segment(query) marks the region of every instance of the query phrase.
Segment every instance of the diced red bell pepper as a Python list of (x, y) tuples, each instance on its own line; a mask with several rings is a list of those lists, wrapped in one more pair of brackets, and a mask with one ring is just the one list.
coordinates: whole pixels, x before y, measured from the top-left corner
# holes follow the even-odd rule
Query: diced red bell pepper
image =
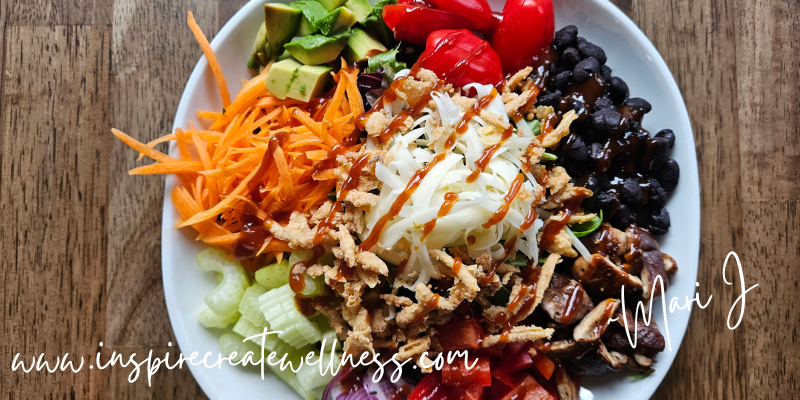
[(450, 400), (451, 391), (452, 391), (451, 387), (444, 385), (441, 380), (441, 372), (435, 371), (424, 376), (409, 395), (407, 400)]
[(424, 45), (432, 32), (442, 29), (474, 29), (473, 23), (468, 19), (460, 15), (447, 11), (439, 10), (415, 4), (384, 5), (382, 13), (384, 21), (389, 29), (393, 31), (395, 38), (399, 40), (405, 40), (418, 45)]
[(454, 387), (450, 395), (450, 400), (481, 400), (483, 397), (486, 388), (481, 386), (468, 386), (464, 387)]
[(555, 363), (543, 354), (538, 354), (533, 358), (532, 362), (545, 379), (549, 380), (553, 374), (555, 367)]
[(501, 399), (503, 400), (556, 400), (556, 398), (541, 385), (531, 376), (528, 375), (509, 392)]
[(492, 32), (499, 21), (493, 14), (490, 6), (487, 0), (429, 0), (436, 9), (452, 12), (462, 16), (468, 19), (472, 22), (475, 29), (486, 36)]
[(504, 7), (502, 20), (499, 22), (492, 38), (492, 46), (499, 56), (506, 74), (513, 74), (533, 63), (533, 58), (537, 55), (552, 42), (555, 27), (552, 0), (508, 0)]
[(467, 364), (463, 358), (453, 359), (453, 363), (445, 364), (442, 370), (442, 383), (453, 386), (477, 386), (481, 387), (490, 386), (492, 382), (490, 360), (485, 357), (471, 357), (467, 362), (473, 367), (467, 369)]
[(482, 348), (482, 343), (485, 333), (477, 319), (473, 317), (468, 319), (461, 319), (449, 322), (437, 329), (438, 333), (437, 337), (444, 351), (461, 350), (476, 350)]
[(502, 66), (499, 58), (488, 42), (482, 40), (466, 29), (457, 30), (437, 30), (429, 35), (426, 45), (426, 49), (418, 60), (418, 66), (431, 70), (443, 79), (457, 87), (462, 87), (472, 82), (497, 86), (503, 82)]

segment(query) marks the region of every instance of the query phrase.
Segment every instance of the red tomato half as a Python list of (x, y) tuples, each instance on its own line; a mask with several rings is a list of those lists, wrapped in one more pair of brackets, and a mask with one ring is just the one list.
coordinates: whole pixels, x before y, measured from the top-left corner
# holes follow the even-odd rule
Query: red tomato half
[(418, 60), (418, 66), (432, 70), (441, 78), (457, 87), (461, 87), (474, 82), (496, 86), (500, 85), (503, 81), (502, 67), (498, 56), (489, 44), (465, 29), (457, 30), (439, 30), (432, 33), (428, 38), (425, 51)]
[(490, 35), (499, 21), (493, 14), (490, 6), (487, 0), (428, 0), (437, 9), (451, 12), (462, 16), (470, 20), (473, 24), (476, 30), (480, 32), (484, 35)]
[(557, 399), (543, 387), (532, 377), (528, 375), (509, 392), (501, 400), (555, 400)]
[(504, 8), (502, 20), (499, 22), (492, 38), (492, 46), (502, 61), (503, 69), (506, 74), (512, 74), (532, 64), (533, 58), (552, 42), (555, 27), (552, 0), (508, 0)]
[(451, 393), (451, 388), (445, 385), (441, 381), (441, 372), (436, 371), (425, 375), (420, 381), (408, 397), (408, 400), (448, 400)]
[(474, 29), (473, 23), (468, 19), (460, 15), (447, 11), (439, 10), (414, 4), (399, 4), (383, 6), (383, 17), (387, 27), (393, 31), (396, 39), (405, 40), (418, 45), (424, 45), (432, 32), (443, 29)]

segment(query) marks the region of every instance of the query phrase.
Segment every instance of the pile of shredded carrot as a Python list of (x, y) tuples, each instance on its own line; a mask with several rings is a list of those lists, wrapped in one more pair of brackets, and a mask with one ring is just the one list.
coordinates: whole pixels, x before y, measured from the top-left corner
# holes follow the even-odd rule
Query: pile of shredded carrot
[[(336, 186), (335, 163), (329, 162), (329, 153), (337, 145), (348, 150), (357, 150), (359, 145), (348, 139), (357, 134), (354, 120), (365, 111), (356, 83), (357, 70), (350, 68), (343, 62), (342, 67), (334, 76), (335, 89), (325, 97), (306, 103), (290, 99), (282, 100), (270, 95), (265, 84), (269, 65), (257, 76), (243, 83), (242, 89), (230, 100), (225, 77), (206, 38), (189, 12), (188, 23), (207, 59), (220, 91), (224, 108), (222, 112), (198, 111), (198, 118), (210, 121), (208, 129), (176, 129), (174, 133), (144, 144), (116, 129), (112, 129), (113, 134), (127, 145), (157, 162), (130, 170), (131, 175), (178, 174), (182, 183), (171, 192), (172, 201), (182, 217), (176, 228), (191, 226), (199, 232), (198, 239), (210, 244), (230, 248), (242, 234), (241, 216), (245, 211), (253, 213), (263, 221), (285, 218), (293, 211), (305, 212), (323, 203)], [(290, 250), (285, 242), (271, 237), (258, 253), (279, 253)], [(175, 141), (180, 156), (176, 158), (154, 149), (159, 143)]]

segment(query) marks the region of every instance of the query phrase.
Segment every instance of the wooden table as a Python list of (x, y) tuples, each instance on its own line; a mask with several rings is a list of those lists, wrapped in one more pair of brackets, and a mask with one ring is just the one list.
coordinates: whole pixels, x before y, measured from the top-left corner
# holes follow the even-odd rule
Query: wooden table
[[(133, 384), (127, 382), (128, 369), (84, 370), (77, 374), (10, 371), (13, 354), (32, 356), (44, 352), (52, 358), (65, 352), (92, 357), (102, 341), (104, 353), (164, 353), (173, 338), (165, 307), (160, 272), (160, 234), (163, 179), (127, 176), (127, 171), (136, 165), (133, 153), (111, 137), (110, 127), (118, 127), (145, 141), (168, 133), (184, 85), (201, 52), (186, 26), (186, 9), (191, 9), (207, 35), (212, 37), (245, 0), (3, 0), (0, 4), (0, 109), (2, 158), (0, 162), (0, 211), (6, 218), (2, 232), (2, 332), (0, 350), (0, 391), (4, 398), (198, 398), (204, 396), (187, 369), (158, 372), (149, 388), (144, 378)], [(800, 4), (796, 1), (742, 0), (615, 0), (655, 44), (668, 63), (682, 91), (693, 122), (702, 186), (702, 242), (699, 280), (703, 295), (714, 294), (710, 308), (695, 313), (676, 361), (655, 398), (664, 399), (720, 399), (797, 397), (800, 390), (800, 302), (790, 296), (800, 287), (800, 204), (800, 40)], [(733, 249), (741, 256), (748, 285), (760, 284), (748, 297), (744, 323), (734, 332), (725, 328), (728, 310), (741, 289), (724, 284), (721, 273), (724, 256)]]

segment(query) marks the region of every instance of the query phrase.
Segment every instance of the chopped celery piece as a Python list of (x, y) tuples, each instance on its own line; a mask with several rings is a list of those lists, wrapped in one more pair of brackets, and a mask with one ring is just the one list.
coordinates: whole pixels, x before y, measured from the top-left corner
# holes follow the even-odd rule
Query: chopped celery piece
[(541, 122), (535, 119), (532, 121), (527, 122), (534, 136), (536, 136), (540, 135), (541, 131)]
[(264, 267), (255, 272), (255, 278), (258, 283), (267, 289), (276, 289), (289, 283), (289, 277), (290, 265), (288, 260), (284, 260), (279, 263), (275, 263)]
[(222, 275), (222, 280), (219, 286), (205, 296), (205, 301), (208, 307), (215, 313), (223, 317), (229, 317), (235, 314), (238, 310), (243, 295), (245, 290), (249, 285), (247, 274), (240, 263), (236, 261), (230, 261), (225, 253), (220, 250), (209, 248), (202, 251), (197, 255), (196, 262), (201, 270), (209, 272), (216, 272)]
[[(339, 360), (340, 355), (326, 351), (322, 356), (315, 354), (311, 359), (312, 365), (304, 364), (302, 368), (298, 371), (296, 375), (304, 389), (308, 391), (312, 391), (317, 388), (324, 387), (333, 379), (333, 373), (328, 366), (334, 358), (333, 370), (335, 371)], [(325, 370), (326, 374), (321, 374), (321, 370)]]
[(247, 289), (243, 295), (241, 302), (239, 306), (239, 311), (243, 317), (258, 326), (265, 326), (267, 325), (259, 306), (258, 297), (267, 291), (264, 287), (257, 283), (255, 283)]
[(312, 297), (319, 296), (324, 294), (326, 290), (324, 278), (323, 276), (319, 276), (315, 278), (305, 275), (304, 280), (305, 286), (300, 294), (306, 298)]
[(341, 348), (341, 343), (336, 333), (332, 330), (327, 330), (322, 333), (321, 341), (324, 345), (324, 349), (329, 350), (331, 347), (331, 343), (334, 343), (334, 348), (339, 349)]
[[(264, 333), (265, 326), (260, 326), (256, 325), (244, 318), (240, 318), (233, 328), (233, 332), (240, 335), (245, 339), (250, 338), (249, 341), (259, 346), (260, 347), (262, 343), (261, 337), (252, 338), (255, 336)], [(264, 347), (265, 351), (274, 351), (283, 346), (289, 346), (287, 344), (278, 338), (277, 334), (269, 334), (264, 337)]]
[(261, 357), (261, 348), (252, 343), (245, 341), (243, 337), (234, 333), (226, 333), (219, 338), (221, 350), (224, 355), (231, 356), (235, 351), (237, 355), (231, 359), (238, 363), (245, 357), (248, 352), (252, 352), (251, 358), (253, 363), (256, 363)]
[(241, 315), (237, 312), (230, 316), (226, 317), (221, 316), (215, 313), (209, 308), (205, 308), (197, 314), (197, 320), (203, 327), (208, 328), (218, 328), (220, 329), (225, 328), (231, 324), (237, 322), (240, 316)]
[(313, 256), (313, 251), (296, 251), (291, 253), (288, 260), (289, 266), (293, 266), (299, 262), (306, 261), (310, 260)]
[(321, 333), (317, 325), (304, 316), (297, 308), (295, 302), (295, 294), (288, 284), (278, 288), (267, 292), (259, 297), (260, 308), (263, 313), (265, 318), (272, 331), (280, 331), (279, 338), (296, 348), (299, 348), (319, 341), (321, 337)]
[(306, 347), (296, 350), (288, 346), (274, 350), (276, 356), (270, 361), (277, 364), (286, 354), (286, 367), (282, 372), (279, 365), (270, 365), (269, 354), (265, 353), (269, 366), (272, 372), (285, 382), (306, 400), (313, 400), (316, 396), (311, 390), (306, 390), (300, 382), (297, 375), (288, 364), (290, 361), (292, 366), (296, 369), (301, 365), (301, 359), (305, 357), (314, 348)]

